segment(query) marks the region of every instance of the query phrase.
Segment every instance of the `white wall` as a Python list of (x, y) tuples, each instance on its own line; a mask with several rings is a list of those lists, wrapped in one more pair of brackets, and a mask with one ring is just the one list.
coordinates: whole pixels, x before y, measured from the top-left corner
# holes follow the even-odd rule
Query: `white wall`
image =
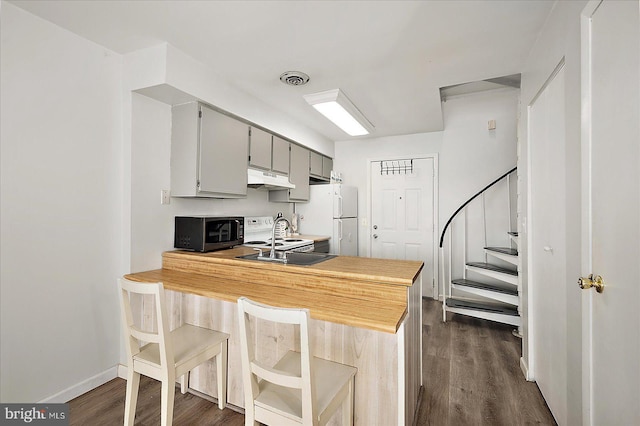
[(119, 310), (116, 294), (116, 279), (120, 272), (120, 247), (121, 103), (121, 57), (107, 50), (26, 12), (9, 3), (1, 2), (1, 218), (0, 351), (1, 357), (0, 402), (39, 401), (53, 396), (51, 402), (64, 401), (113, 374), (119, 351)]
[[(367, 184), (367, 176), (370, 160), (383, 160), (387, 158), (418, 157), (430, 154), (438, 154), (439, 168), (439, 228), (437, 238), (449, 217), (459, 206), (490, 182), (515, 166), (516, 160), (516, 132), (519, 91), (514, 89), (502, 89), (450, 98), (443, 105), (445, 131), (438, 132), (337, 142), (334, 169), (342, 173), (345, 184), (357, 186), (359, 191), (359, 212), (361, 219), (366, 216), (370, 202)], [(369, 256), (370, 233), (369, 227), (360, 226), (359, 253), (363, 256)], [(496, 130), (487, 130), (487, 121), (494, 119), (497, 124)]]
[[(567, 352), (568, 414), (566, 419), (557, 419), (560, 423), (581, 424), (581, 389), (582, 357), (581, 296), (575, 283), (580, 274), (580, 240), (581, 218), (580, 209), (575, 206), (581, 206), (580, 189), (581, 158), (580, 141), (580, 86), (581, 82), (580, 63), (580, 14), (587, 1), (560, 2), (556, 3), (530, 54), (523, 70), (521, 88), (522, 112), (518, 130), (520, 138), (518, 165), (521, 177), (518, 227), (520, 234), (520, 250), (522, 258), (527, 259), (530, 246), (527, 232), (529, 207), (526, 196), (529, 189), (528, 150), (528, 131), (527, 108), (563, 57), (565, 61), (565, 155), (566, 160), (564, 193), (566, 197), (564, 206), (545, 206), (564, 213), (566, 247), (560, 249), (567, 253), (566, 275), (558, 279), (558, 291), (566, 292), (567, 308), (558, 315), (566, 315), (567, 333)], [(523, 365), (535, 379), (535, 365), (530, 344), (530, 328), (535, 321), (547, 321), (553, 327), (554, 315), (536, 316), (537, 312), (530, 312), (527, 294), (535, 290), (535, 283), (529, 282), (530, 271), (527, 263), (523, 261), (524, 313)]]

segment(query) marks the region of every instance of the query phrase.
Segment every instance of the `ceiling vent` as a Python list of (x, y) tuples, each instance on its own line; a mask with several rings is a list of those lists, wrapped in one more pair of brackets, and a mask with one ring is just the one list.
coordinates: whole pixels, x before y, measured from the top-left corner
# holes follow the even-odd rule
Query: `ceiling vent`
[(297, 86), (306, 84), (309, 80), (309, 76), (303, 72), (295, 71), (288, 71), (281, 74), (280, 79), (283, 83), (290, 85)]

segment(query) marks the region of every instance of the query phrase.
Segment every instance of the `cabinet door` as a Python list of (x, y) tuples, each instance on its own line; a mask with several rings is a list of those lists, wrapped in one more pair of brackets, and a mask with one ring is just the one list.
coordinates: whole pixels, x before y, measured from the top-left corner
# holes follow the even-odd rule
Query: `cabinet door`
[(289, 174), (290, 164), (290, 153), (289, 149), (290, 143), (276, 136), (273, 136), (272, 151), (272, 171), (284, 174)]
[(323, 168), (322, 177), (328, 179), (330, 179), (331, 175), (331, 172), (333, 168), (333, 161), (331, 158), (327, 157), (323, 157)]
[(310, 173), (312, 176), (321, 177), (322, 175), (323, 168), (322, 161), (322, 155), (314, 152), (310, 150)]
[(290, 182), (297, 186), (293, 189), (289, 189), (289, 199), (295, 201), (309, 201), (309, 151), (301, 146), (295, 144), (291, 144), (291, 159), (290, 176), (289, 174)]
[(267, 170), (271, 170), (272, 142), (272, 135), (258, 128), (252, 127), (251, 132), (249, 145), (250, 153), (249, 166)]
[(199, 144), (199, 168), (198, 172), (199, 192), (212, 193), (235, 196), (246, 196), (247, 186), (248, 125), (216, 111), (202, 104), (201, 109)]

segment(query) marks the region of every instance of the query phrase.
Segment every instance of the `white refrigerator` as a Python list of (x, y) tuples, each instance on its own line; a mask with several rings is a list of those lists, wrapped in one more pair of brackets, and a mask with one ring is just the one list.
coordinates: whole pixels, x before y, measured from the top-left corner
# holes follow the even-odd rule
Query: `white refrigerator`
[(296, 211), (299, 222), (299, 234), (330, 236), (330, 253), (339, 255), (352, 256), (358, 256), (357, 188), (353, 186), (348, 186), (341, 184), (322, 184), (310, 186), (310, 201), (306, 203), (296, 203)]

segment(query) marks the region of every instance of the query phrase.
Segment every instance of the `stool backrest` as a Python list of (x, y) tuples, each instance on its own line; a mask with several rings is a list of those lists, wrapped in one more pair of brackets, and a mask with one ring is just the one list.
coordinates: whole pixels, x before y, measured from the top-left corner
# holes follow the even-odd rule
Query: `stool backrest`
[[(262, 379), (277, 385), (301, 390), (303, 419), (316, 419), (314, 401), (316, 400), (311, 371), (312, 366), (309, 345), (309, 310), (303, 309), (279, 308), (258, 303), (241, 296), (238, 300), (239, 322), (244, 391), (245, 395), (245, 406), (255, 400), (259, 392), (258, 379)], [(300, 375), (294, 375), (290, 373), (277, 370), (261, 362), (256, 359), (254, 343), (256, 339), (250, 332), (250, 317), (282, 324), (299, 325), (300, 341)]]
[[(122, 278), (118, 280), (119, 287), (122, 317), (126, 339), (126, 347), (129, 359), (132, 361), (134, 356), (139, 353), (144, 344), (140, 345), (140, 341), (151, 344), (155, 344), (159, 345), (160, 365), (164, 368), (173, 368), (174, 362), (173, 349), (171, 343), (171, 339), (168, 338), (170, 332), (166, 310), (166, 304), (163, 284), (161, 282), (153, 283), (145, 283), (135, 282)], [(155, 332), (144, 331), (136, 325), (133, 319), (131, 304), (131, 294), (148, 295), (153, 295), (156, 314), (156, 323)]]

